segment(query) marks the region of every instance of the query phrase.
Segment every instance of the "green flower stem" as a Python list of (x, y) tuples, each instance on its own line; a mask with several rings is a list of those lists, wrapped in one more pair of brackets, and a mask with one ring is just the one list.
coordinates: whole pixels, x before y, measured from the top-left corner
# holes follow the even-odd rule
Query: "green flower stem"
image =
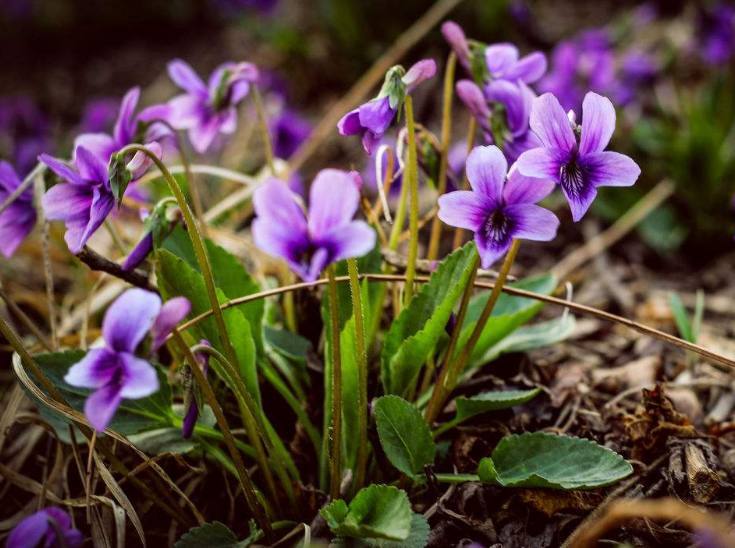
[(367, 431), (368, 427), (367, 374), (368, 363), (365, 342), (365, 336), (364, 315), (357, 260), (352, 258), (347, 260), (348, 274), (350, 278), (350, 287), (352, 299), (353, 316), (355, 320), (356, 346), (358, 373), (358, 434), (359, 438), (357, 456), (355, 478), (353, 484), (353, 492), (357, 492), (362, 486), (365, 480), (369, 447)]
[(407, 208), (408, 192), (408, 186), (404, 178), (404, 180), (401, 189), (398, 206), (393, 222), (388, 245), (390, 250), (395, 251), (398, 246), (405, 221)]
[[(270, 494), (277, 506), (278, 504), (278, 495), (269, 464), (271, 463), (282, 484), (292, 506), (295, 502), (292, 484), (285, 471), (284, 465), (280, 458), (269, 442), (269, 438), (257, 405), (250, 394), (235, 366), (219, 351), (209, 345), (199, 344), (190, 348), (193, 355), (199, 352), (208, 353), (223, 367), (222, 375), (225, 381), (229, 380), (229, 384), (234, 387), (234, 391), (247, 432), (255, 432), (255, 437), (251, 441), (256, 452), (256, 459), (262, 468)], [(263, 443), (274, 457), (269, 461), (263, 445)]]
[(330, 495), (332, 500), (340, 499), (341, 473), (341, 440), (342, 418), (342, 375), (341, 364), (340, 331), (338, 311), (338, 299), (334, 265), (330, 265), (327, 270), (328, 280), (329, 301), (331, 332), (331, 359), (332, 363), (331, 404), (331, 417), (329, 462), (330, 466)]
[(408, 159), (406, 169), (406, 177), (409, 190), (410, 205), (409, 226), (410, 236), (407, 261), (406, 278), (404, 297), (404, 305), (408, 305), (413, 298), (414, 288), (414, 281), (416, 273), (416, 261), (418, 257), (418, 244), (419, 228), (418, 223), (419, 211), (418, 188), (418, 173), (416, 139), (416, 135), (412, 99), (409, 93), (405, 99), (405, 109), (408, 138)]
[[(432, 398), (433, 402), (427, 409), (426, 418), (428, 423), (432, 424), (441, 410), (449, 393), (453, 390), (457, 379), (466, 366), (500, 295), (518, 251), (520, 244), (520, 240), (514, 240), (505, 258), (486, 304), (467, 342), (461, 350), (456, 360), (448, 349), (445, 359), (444, 378), (437, 382)], [(461, 330), (462, 322), (457, 321), (456, 330)], [(474, 280), (468, 287), (474, 284)]]
[[(443, 85), (443, 111), (442, 116), (441, 139), (440, 161), (437, 185), (437, 192), (439, 197), (445, 193), (447, 184), (448, 158), (451, 138), (452, 112), (452, 104), (456, 63), (456, 56), (452, 51), (447, 60)], [(436, 214), (432, 221), (429, 245), (427, 255), (427, 260), (435, 260), (438, 255), (439, 245), (443, 224)]]
[(455, 484), (471, 482), (479, 482), (480, 480), (479, 476), (474, 474), (435, 474), (434, 477), (436, 480), (442, 483), (446, 483)]
[(197, 383), (201, 388), (203, 397), (211, 408), (224, 437), (224, 441), (237, 472), (238, 477), (249, 507), (256, 521), (267, 537), (271, 537), (272, 531), (266, 512), (258, 496), (254, 485), (246, 470), (244, 462), (236, 446), (235, 439), (229, 427), (227, 420), (214, 392), (201, 369), (197, 365), (197, 361), (194, 355), (178, 330), (174, 328), (173, 335), (179, 349), (191, 365), (190, 369)]
[(480, 259), (475, 248), (472, 272), (464, 290), (460, 306), (453, 331), (445, 354), (444, 363), (438, 378), (435, 383), (429, 403), (425, 413), (425, 417), (429, 426), (433, 423), (440, 410), (440, 406), (445, 397), (443, 391), (449, 372), (451, 358), (454, 354), (457, 343), (463, 326), (470, 299), (474, 289), (474, 283), (480, 263)]
[[(470, 117), (466, 140), (466, 153), (468, 156), (474, 146), (474, 144), (477, 124), (474, 117)], [(458, 249), (462, 244), (463, 236), (464, 232), (462, 228), (455, 228), (452, 249)], [(467, 176), (465, 171), (459, 190), (465, 190), (468, 185)]]
[(266, 162), (273, 176), (277, 175), (275, 168), (274, 156), (272, 144), (265, 111), (261, 95), (257, 87), (253, 84), (252, 89), (252, 93), (258, 119), (259, 126), (265, 152)]

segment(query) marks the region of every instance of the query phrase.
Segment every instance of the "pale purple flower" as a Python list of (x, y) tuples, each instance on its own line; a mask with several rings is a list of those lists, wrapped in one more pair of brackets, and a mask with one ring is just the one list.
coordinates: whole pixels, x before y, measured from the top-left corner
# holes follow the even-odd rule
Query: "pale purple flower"
[(209, 149), (215, 139), (220, 133), (233, 134), (237, 125), (237, 105), (248, 96), (252, 85), (258, 80), (258, 69), (254, 64), (245, 62), (237, 63), (227, 62), (214, 69), (206, 85), (187, 63), (178, 59), (168, 63), (168, 73), (174, 83), (187, 92), (172, 99), (169, 103), (171, 109), (169, 121), (177, 129), (187, 130), (190, 142), (197, 153), (202, 153)]
[(150, 353), (155, 352), (164, 342), (173, 329), (190, 311), (190, 303), (186, 298), (177, 297), (162, 304), (160, 297), (154, 293), (137, 288), (126, 290), (108, 309), (103, 322), (102, 331), (105, 347), (91, 349), (81, 361), (71, 366), (64, 379), (71, 386), (94, 389), (85, 402), (85, 415), (90, 423), (97, 431), (102, 432), (108, 426), (123, 398), (140, 399), (155, 393), (160, 387), (155, 367), (135, 354), (147, 336), (150, 340)]
[(544, 94), (535, 100), (532, 109), (530, 123), (532, 129), (542, 142), (542, 146), (523, 153), (518, 160), (517, 168), (523, 175), (553, 180), (559, 184), (570, 206), (574, 222), (579, 221), (588, 210), (597, 194), (597, 188), (603, 186), (632, 186), (640, 174), (640, 168), (630, 157), (619, 153), (605, 150), (615, 129), (615, 110), (610, 100), (593, 92), (588, 92), (583, 103), (581, 128), (574, 126), (553, 94)]
[(268, 254), (284, 259), (295, 273), (306, 281), (314, 281), (328, 264), (345, 259), (362, 256), (375, 247), (375, 233), (366, 222), (352, 220), (360, 204), (359, 174), (333, 169), (324, 169), (318, 173), (311, 186), (309, 212), (305, 212), (298, 197), (292, 193), (283, 181), (272, 179), (256, 190), (253, 200), (256, 217), (252, 226), (253, 237), (257, 246)]
[(553, 50), (552, 57), (551, 70), (538, 84), (539, 92), (549, 92), (555, 95), (565, 110), (578, 109), (586, 91), (590, 90), (599, 93), (608, 93), (615, 80), (615, 59), (607, 32), (598, 28), (585, 32), (572, 40), (560, 42)]
[(472, 74), (472, 54), (469, 43), (463, 30), (455, 21), (445, 21), (441, 27), (441, 31), (444, 37), (454, 52), (458, 60), (468, 73)]
[(154, 122), (164, 120), (169, 117), (170, 110), (169, 106), (164, 104), (150, 106), (135, 113), (140, 95), (140, 88), (134, 87), (127, 92), (123, 98), (119, 108), (119, 112), (111, 135), (106, 133), (85, 133), (80, 135), (75, 139), (74, 146), (75, 151), (81, 146), (96, 156), (106, 165), (112, 155), (126, 146), (135, 143), (150, 144), (169, 134), (169, 130), (165, 125)]
[(546, 56), (540, 52), (534, 52), (520, 58), (518, 49), (510, 43), (499, 43), (487, 46), (485, 50), (485, 60), (491, 81), (498, 80), (506, 80), (512, 82), (522, 82), (528, 84), (538, 81), (544, 74), (547, 68)]
[(700, 48), (701, 54), (705, 61), (711, 65), (720, 65), (728, 62), (735, 52), (735, 7), (725, 2), (720, 2), (700, 16), (699, 25), (699, 37), (696, 47)]
[[(191, 438), (197, 421), (199, 416), (199, 406), (193, 389), (189, 389), (186, 396), (185, 405), (185, 414), (182, 423), (182, 436), (185, 440)], [(202, 372), (206, 378), (209, 367), (210, 354), (206, 352), (197, 352), (195, 358), (197, 362), (195, 366), (193, 363), (191, 367), (198, 366)], [(199, 341), (199, 345), (212, 346), (205, 338)]]
[(85, 104), (82, 114), (79, 126), (79, 131), (83, 133), (105, 133), (111, 130), (118, 115), (119, 105), (118, 101), (112, 98), (100, 98), (91, 100)]
[[(79, 548), (83, 543), (84, 539), (82, 533), (73, 527), (71, 518), (68, 513), (56, 506), (50, 506), (34, 513), (20, 521), (9, 534), (6, 543), (6, 548), (49, 548), (63, 546), (67, 548)], [(60, 533), (62, 538), (57, 538)]]
[(474, 231), (475, 241), (483, 268), (488, 268), (508, 251), (514, 239), (525, 239), (539, 241), (551, 241), (556, 235), (559, 223), (555, 214), (535, 204), (553, 191), (554, 182), (522, 176), (514, 167), (509, 174), (507, 161), (498, 147), (491, 145), (475, 147), (467, 158), (466, 171), (472, 190), (451, 192), (439, 197), (439, 218), (448, 225)]
[(283, 109), (279, 114), (271, 119), (269, 123), (269, 130), (271, 137), (274, 153), (278, 158), (289, 159), (291, 156), (310, 135), (312, 130), (311, 124), (305, 119), (289, 109)]
[(610, 92), (616, 103), (621, 106), (625, 106), (633, 102), (642, 90), (652, 85), (660, 69), (660, 65), (657, 59), (651, 54), (639, 49), (633, 49), (625, 54), (620, 62), (616, 80), (611, 86)]
[(530, 111), (535, 95), (531, 89), (521, 81), (514, 83), (503, 80), (492, 81), (484, 86), (484, 91), (476, 84), (469, 80), (460, 80), (456, 86), (457, 94), (476, 119), (483, 133), (485, 143), (498, 145), (510, 162), (514, 162), (522, 152), (540, 146), (540, 142), (529, 128)]
[(386, 75), (384, 84), (378, 96), (344, 115), (338, 123), (339, 134), (346, 136), (353, 135), (360, 135), (366, 152), (371, 155), (394, 120), (398, 111), (401, 107), (406, 94), (411, 92), (415, 87), (424, 81), (433, 77), (436, 72), (436, 63), (430, 59), (426, 59), (417, 62), (404, 74), (401, 66), (393, 67)]
[[(113, 209), (115, 198), (111, 188), (108, 167), (101, 157), (82, 146), (77, 146), (74, 153), (75, 159), (73, 166), (44, 153), (38, 158), (65, 182), (52, 186), (43, 196), (42, 203), (47, 219), (63, 221), (66, 226), (65, 240), (72, 254), (78, 254), (82, 249), (88, 240), (101, 225)], [(131, 182), (137, 180), (150, 167), (150, 160), (142, 153), (138, 152), (126, 166), (131, 173)], [(147, 145), (155, 154), (160, 156), (160, 146), (154, 142)]]
[[(31, 186), (0, 214), (0, 251), (6, 258), (10, 258), (22, 242), (34, 228), (37, 216), (33, 201), (33, 187)], [(0, 204), (4, 203), (13, 192), (20, 186), (22, 182), (11, 165), (5, 161), (0, 161)]]

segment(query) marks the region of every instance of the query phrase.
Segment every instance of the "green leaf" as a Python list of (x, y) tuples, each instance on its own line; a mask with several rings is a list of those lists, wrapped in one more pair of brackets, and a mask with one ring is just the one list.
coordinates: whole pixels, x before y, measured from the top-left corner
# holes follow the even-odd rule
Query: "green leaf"
[[(529, 298), (514, 296), (502, 292), (473, 352), (468, 369), (472, 369), (484, 364), (483, 358), (485, 353), (493, 346), (521, 326), (527, 323), (541, 310), (543, 303)], [(486, 291), (472, 299), (469, 304), (464, 324), (457, 347), (457, 351), (464, 347), (487, 302), (490, 292)], [(556, 278), (550, 275), (524, 279), (509, 286), (543, 294), (550, 294), (555, 288), (557, 284)]]
[(557, 318), (529, 326), (523, 326), (511, 333), (494, 345), (490, 347), (478, 361), (480, 363), (488, 363), (502, 354), (517, 352), (523, 352), (552, 345), (567, 339), (574, 331), (576, 324), (575, 316), (569, 314), (563, 314)]
[(427, 283), (393, 322), (385, 338), (381, 356), (381, 378), (386, 393), (400, 395), (404, 395), (416, 380), (421, 368), (434, 349), (445, 329), (455, 304), (464, 290), (475, 264), (476, 251), (473, 243), (469, 243), (444, 259)]
[(534, 398), (541, 392), (540, 387), (528, 390), (510, 390), (504, 391), (484, 392), (468, 398), (464, 397), (458, 397), (455, 401), (457, 410), (454, 420), (459, 422), (464, 421), (476, 415), (491, 411), (506, 409), (515, 406), (524, 404)]
[[(195, 316), (210, 310), (210, 304), (202, 275), (183, 260), (165, 249), (157, 250), (159, 288), (163, 296), (167, 299), (180, 295), (187, 297), (192, 305), (190, 316)], [(239, 370), (248, 389), (256, 402), (260, 403), (260, 397), (256, 366), (256, 350), (249, 322), (238, 308), (228, 308), (223, 313), (227, 330), (237, 357)], [(210, 316), (190, 330), (198, 338), (207, 339), (217, 350), (226, 354), (214, 317)], [(217, 292), (219, 302), (228, 300), (219, 288)]]
[(183, 439), (181, 428), (171, 427), (167, 427), (151, 430), (128, 436), (128, 438), (137, 448), (146, 453), (154, 455), (158, 455), (164, 453), (186, 453), (195, 448), (196, 444), (193, 439)]
[(376, 400), (374, 410), (377, 429), (381, 445), (389, 461), (399, 470), (410, 477), (414, 477), (422, 473), (425, 465), (433, 464), (436, 450), (430, 430), (419, 410), (411, 403), (397, 396), (384, 396)]
[(265, 344), (284, 357), (295, 362), (302, 364), (306, 363), (307, 354), (312, 345), (309, 340), (297, 334), (287, 330), (276, 329), (266, 325), (264, 328), (264, 336)]
[(482, 459), (478, 468), (478, 474), (482, 482), (493, 483), (508, 487), (535, 487), (561, 489), (590, 489), (609, 485), (631, 474), (633, 470), (632, 466), (622, 457), (613, 451), (588, 439), (539, 432), (508, 436), (502, 439), (490, 456)]
[(409, 537), (412, 527), (412, 512), (410, 502), (405, 492), (393, 486), (381, 485), (371, 485), (360, 490), (348, 505), (342, 500), (336, 500), (322, 508), (320, 512), (334, 534), (359, 539), (383, 539), (393, 541), (404, 541)]
[(186, 533), (174, 544), (174, 548), (209, 548), (213, 547), (222, 548), (246, 548), (258, 540), (263, 534), (251, 524), (251, 533), (248, 538), (241, 541), (237, 539), (236, 534), (226, 526), (220, 522), (215, 521), (191, 529)]
[(369, 547), (382, 548), (425, 548), (428, 543), (429, 534), (431, 530), (427, 520), (422, 514), (414, 512), (411, 518), (411, 530), (409, 535), (405, 540), (399, 541), (395, 541), (380, 539), (350, 539), (336, 538), (330, 545), (336, 548), (343, 547), (365, 548)]
[(696, 342), (694, 339), (693, 329), (686, 310), (678, 294), (672, 293), (669, 299), (669, 305), (673, 315), (678, 330), (681, 337), (687, 341), (692, 343)]
[(117, 153), (111, 156), (108, 166), (110, 188), (118, 208), (121, 203), (126, 190), (131, 180), (132, 174), (127, 168), (127, 162), (121, 154)]
[[(172, 426), (175, 422), (171, 404), (171, 392), (166, 375), (157, 367), (160, 389), (151, 396), (140, 399), (123, 399), (109, 427), (119, 433), (128, 436), (138, 433)], [(91, 390), (68, 385), (63, 379), (70, 367), (82, 359), (86, 353), (80, 350), (40, 354), (33, 357), (49, 379), (60, 391), (71, 407), (78, 411), (84, 412), (84, 403)], [(65, 426), (69, 422), (55, 411), (39, 403), (39, 407), (44, 416), (51, 418), (62, 440), (69, 441), (68, 432)]]

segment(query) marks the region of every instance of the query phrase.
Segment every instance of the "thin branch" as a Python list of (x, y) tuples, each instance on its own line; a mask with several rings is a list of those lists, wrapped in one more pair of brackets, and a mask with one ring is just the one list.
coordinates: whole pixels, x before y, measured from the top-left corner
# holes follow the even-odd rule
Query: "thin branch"
[(118, 264), (100, 255), (88, 247), (86, 245), (76, 256), (79, 260), (88, 266), (91, 270), (96, 271), (104, 272), (138, 287), (145, 289), (149, 291), (157, 292), (157, 289), (150, 284), (147, 275), (139, 271), (126, 271)]
[[(548, 295), (541, 294), (512, 287), (504, 286), (502, 291), (510, 295), (528, 298), (572, 310), (579, 313), (622, 325), (642, 334), (656, 338), (681, 349), (693, 352), (714, 363), (735, 369), (735, 360), (712, 351), (702, 346), (686, 341), (675, 336), (626, 318), (592, 307)], [(261, 299), (274, 296), (292, 291), (324, 285), (329, 282), (325, 277), (311, 282), (304, 282), (267, 290), (231, 300), (221, 303), (222, 310)], [(359, 275), (360, 279), (383, 282), (404, 282), (406, 277), (399, 274), (376, 274), (364, 273)], [(199, 323), (211, 315), (213, 311), (209, 310), (180, 325), (180, 330), (185, 330)], [(492, 289), (495, 285), (491, 282), (475, 281), (474, 286), (485, 289)], [(337, 276), (334, 280), (340, 283), (349, 282), (349, 276)], [(417, 276), (415, 282), (425, 283), (429, 281), (429, 276)]]
[(0, 206), (0, 214), (6, 210), (11, 205), (31, 186), (38, 175), (44, 172), (45, 168), (44, 164), (39, 163), (34, 168), (26, 177), (22, 182), (6, 199)]

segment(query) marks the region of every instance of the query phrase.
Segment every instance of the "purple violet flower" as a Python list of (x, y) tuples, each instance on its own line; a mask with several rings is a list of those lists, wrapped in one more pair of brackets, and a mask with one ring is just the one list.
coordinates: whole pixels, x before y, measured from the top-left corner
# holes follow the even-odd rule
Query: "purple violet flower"
[(150, 144), (169, 134), (169, 129), (162, 124), (156, 124), (155, 120), (168, 120), (170, 109), (168, 105), (155, 105), (142, 109), (137, 115), (135, 111), (140, 97), (140, 88), (134, 87), (128, 91), (122, 99), (112, 135), (104, 133), (85, 133), (80, 135), (75, 139), (74, 146), (75, 151), (82, 147), (98, 157), (103, 164), (107, 164), (112, 154), (133, 143), (143, 143)]
[(310, 135), (312, 130), (311, 124), (296, 113), (288, 109), (283, 109), (278, 115), (270, 120), (269, 129), (275, 155), (279, 158), (288, 159)]
[(530, 120), (531, 128), (542, 142), (542, 146), (523, 153), (518, 160), (517, 168), (523, 175), (551, 180), (559, 184), (570, 206), (574, 222), (579, 221), (590, 207), (600, 186), (632, 186), (640, 174), (640, 168), (630, 157), (613, 151), (605, 151), (615, 128), (615, 110), (610, 100), (593, 92), (588, 92), (584, 99), (582, 110), (583, 114), (581, 128), (573, 124), (565, 113), (556, 97), (547, 93), (534, 100)]
[(439, 218), (448, 225), (471, 230), (475, 233), (475, 241), (483, 268), (488, 268), (508, 251), (513, 239), (525, 239), (539, 241), (551, 241), (556, 235), (559, 223), (555, 214), (535, 204), (553, 191), (554, 182), (522, 176), (514, 167), (509, 174), (507, 161), (498, 147), (491, 145), (475, 147), (468, 157), (466, 164), (467, 176), (473, 190), (450, 192), (439, 197)]
[(499, 43), (487, 46), (485, 50), (485, 60), (491, 81), (500, 80), (506, 80), (512, 82), (522, 82), (528, 84), (538, 81), (544, 74), (547, 68), (546, 56), (540, 52), (533, 52), (519, 59), (519, 50), (511, 43)]
[[(0, 251), (6, 258), (10, 258), (22, 242), (34, 228), (37, 216), (33, 201), (33, 188), (31, 186), (0, 214)], [(0, 161), (0, 204), (4, 203), (8, 198), (22, 183), (12, 166), (8, 162)]]
[(735, 51), (735, 7), (722, 1), (700, 16), (699, 27), (699, 38), (698, 42), (702, 58), (710, 65), (720, 65), (729, 61)]
[(272, 179), (256, 190), (253, 200), (256, 217), (252, 226), (253, 237), (257, 246), (268, 254), (283, 258), (295, 273), (305, 281), (314, 281), (329, 264), (345, 259), (364, 255), (374, 248), (376, 235), (366, 222), (353, 220), (360, 201), (360, 179), (358, 173), (326, 168), (318, 173), (311, 186), (309, 212), (305, 212), (298, 197), (292, 193), (283, 181)]
[(83, 133), (96, 133), (107, 132), (111, 130), (118, 114), (119, 104), (117, 100), (110, 98), (99, 98), (88, 101), (83, 110), (79, 127), (79, 131)]
[(155, 367), (146, 360), (136, 356), (136, 351), (146, 337), (150, 335), (150, 353), (155, 352), (164, 342), (173, 329), (190, 311), (190, 303), (186, 298), (178, 297), (170, 300), (162, 305), (160, 297), (154, 293), (137, 288), (126, 290), (108, 309), (103, 322), (102, 331), (105, 347), (91, 349), (81, 361), (71, 366), (64, 379), (68, 384), (78, 387), (94, 389), (85, 402), (85, 415), (92, 426), (99, 432), (103, 432), (112, 419), (123, 398), (140, 399), (155, 393), (160, 387)]
[[(185, 413), (182, 425), (182, 438), (186, 439), (190, 439), (192, 435), (199, 416), (199, 405), (196, 398), (195, 392), (191, 386), (187, 391), (185, 401)], [(205, 377), (207, 376), (209, 366), (210, 354), (203, 352), (198, 352), (195, 356), (197, 362), (196, 366), (200, 367)], [(201, 339), (199, 344), (208, 346), (212, 346), (206, 339)]]
[(616, 81), (610, 87), (610, 92), (616, 103), (621, 106), (625, 106), (633, 102), (642, 88), (649, 86), (653, 83), (658, 73), (660, 68), (658, 60), (652, 55), (642, 50), (635, 49), (628, 52), (621, 60)]
[[(48, 548), (59, 546), (64, 546), (68, 548), (79, 548), (83, 543), (84, 539), (82, 533), (73, 527), (71, 518), (68, 513), (56, 506), (50, 506), (34, 513), (20, 521), (9, 534), (6, 543), (6, 548), (35, 548), (39, 547)], [(58, 539), (59, 533), (64, 538)]]
[(455, 21), (445, 21), (441, 27), (441, 31), (445, 39), (453, 50), (459, 62), (470, 75), (472, 72), (472, 54), (469, 43), (463, 30)]
[[(113, 209), (115, 199), (111, 187), (107, 164), (99, 156), (82, 146), (77, 146), (74, 154), (75, 158), (73, 167), (58, 159), (44, 153), (38, 158), (65, 182), (52, 186), (43, 196), (42, 203), (47, 219), (64, 221), (66, 225), (65, 240), (72, 254), (78, 254), (82, 249), (88, 240), (101, 225)], [(127, 165), (131, 173), (131, 184), (141, 177), (152, 163), (143, 153), (138, 152)], [(160, 157), (160, 146), (155, 141), (147, 146)]]
[(344, 115), (337, 124), (340, 135), (346, 136), (359, 134), (362, 138), (363, 147), (367, 153), (371, 155), (394, 120), (403, 103), (406, 94), (410, 92), (418, 85), (424, 81), (433, 77), (436, 72), (436, 64), (431, 58), (416, 62), (406, 73), (401, 66), (395, 66), (386, 73), (384, 83), (377, 97), (360, 106)]
[(186, 62), (177, 59), (168, 63), (168, 74), (177, 86), (187, 92), (174, 98), (168, 103), (171, 109), (169, 121), (177, 129), (187, 130), (190, 141), (197, 153), (204, 153), (209, 148), (219, 133), (233, 134), (237, 125), (237, 106), (248, 94), (252, 84), (258, 80), (258, 69), (254, 64), (245, 62), (237, 63), (228, 62), (217, 67), (206, 84)]

